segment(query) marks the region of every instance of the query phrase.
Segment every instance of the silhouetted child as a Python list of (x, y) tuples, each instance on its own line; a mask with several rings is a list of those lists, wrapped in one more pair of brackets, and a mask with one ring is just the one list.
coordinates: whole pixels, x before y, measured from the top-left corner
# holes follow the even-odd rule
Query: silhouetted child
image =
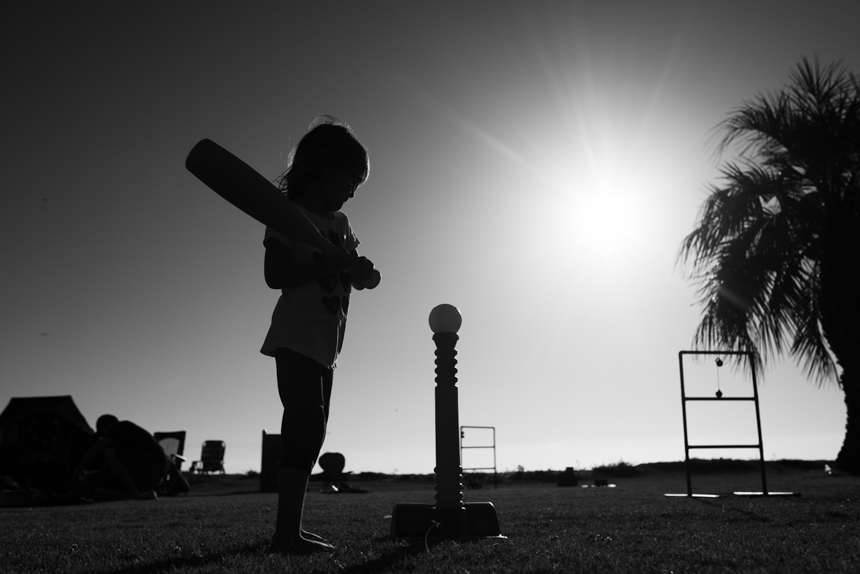
[(278, 390), (284, 409), (281, 430), (281, 464), (278, 483), (278, 509), (271, 549), (279, 552), (300, 553), (333, 550), (332, 546), (316, 535), (302, 529), (303, 504), (310, 474), (315, 465), (325, 438), (334, 370), (343, 343), (351, 289), (375, 288), (380, 276), (371, 262), (357, 253), (358, 240), (341, 208), (367, 178), (369, 171), (368, 154), (347, 125), (330, 116), (316, 119), (290, 154), (286, 171), (279, 177), (279, 188), (305, 212), (324, 237), (343, 250), (343, 257), (323, 257), (318, 250), (267, 228), (265, 235), (265, 277), (268, 287), (282, 291), (272, 317), (272, 323), (260, 352), (276, 359)]

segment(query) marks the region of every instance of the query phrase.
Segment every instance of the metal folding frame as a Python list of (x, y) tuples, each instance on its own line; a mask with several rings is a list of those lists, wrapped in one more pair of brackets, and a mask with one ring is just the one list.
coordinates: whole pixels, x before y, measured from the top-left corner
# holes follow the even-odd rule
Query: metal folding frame
[[(796, 495), (792, 492), (769, 492), (767, 488), (764, 455), (756, 374), (756, 357), (754, 353), (746, 351), (688, 351), (679, 351), (679, 360), (682, 413), (684, 432), (685, 462), (687, 494), (664, 494), (668, 497), (692, 497), (719, 498), (720, 494), (695, 494), (692, 490), (689, 449), (746, 449), (753, 448), (759, 451), (762, 492), (734, 492), (734, 496), (775, 496)], [(688, 401), (754, 401), (758, 440), (758, 444), (743, 444), (717, 445), (704, 444), (690, 445), (688, 438), (687, 411), (686, 405)], [(686, 397), (683, 360), (685, 355), (714, 355), (719, 356), (744, 355), (749, 358), (751, 367), (753, 396), (748, 397), (727, 397), (720, 395), (713, 397)]]
[[(495, 427), (489, 426), (460, 426), (460, 455), (461, 463), (462, 465), (463, 455), (462, 451), (465, 449), (491, 448), (493, 452), (493, 467), (481, 467), (461, 468), (462, 471), (488, 470), (492, 469), (494, 473), (494, 488), (497, 489), (498, 485), (497, 477), (496, 458), (496, 446)], [(464, 429), (488, 429), (492, 430), (492, 445), (470, 446), (463, 446)]]

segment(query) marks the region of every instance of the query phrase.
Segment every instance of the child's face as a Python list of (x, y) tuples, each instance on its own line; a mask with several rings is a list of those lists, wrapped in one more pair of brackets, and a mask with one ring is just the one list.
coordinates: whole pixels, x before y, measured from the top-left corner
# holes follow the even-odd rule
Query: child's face
[(358, 169), (354, 166), (350, 167), (342, 166), (333, 166), (328, 174), (325, 187), (325, 202), (326, 208), (332, 211), (339, 211), (347, 201), (353, 197), (357, 188), (363, 182), (362, 170)]

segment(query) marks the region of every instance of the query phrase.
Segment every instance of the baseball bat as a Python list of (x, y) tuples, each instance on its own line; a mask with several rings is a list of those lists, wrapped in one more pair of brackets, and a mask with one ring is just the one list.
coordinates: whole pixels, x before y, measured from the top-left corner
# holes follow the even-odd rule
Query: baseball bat
[(302, 210), (274, 185), (239, 158), (211, 140), (203, 139), (196, 144), (189, 153), (185, 162), (186, 168), (212, 190), (236, 207), (259, 222), (291, 238), (319, 249), (325, 253), (336, 255), (343, 255), (343, 251), (326, 240)]

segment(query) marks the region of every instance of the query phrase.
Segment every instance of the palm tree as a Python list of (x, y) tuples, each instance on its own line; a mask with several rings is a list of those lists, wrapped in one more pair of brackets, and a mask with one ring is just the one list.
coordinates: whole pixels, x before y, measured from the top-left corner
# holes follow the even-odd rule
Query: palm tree
[(860, 475), (860, 78), (839, 62), (823, 67), (804, 58), (792, 73), (786, 87), (748, 100), (717, 126), (719, 154), (733, 148), (739, 158), (721, 168), (721, 185), (712, 187), (698, 217), (696, 227), (683, 241), (677, 258), (690, 266), (690, 276), (698, 285), (703, 314), (692, 343), (698, 348), (722, 348), (754, 352), (757, 361), (739, 360), (741, 366), (762, 372), (768, 358), (786, 351), (802, 365), (805, 375), (820, 384), (835, 383), (844, 391), (847, 412), (846, 435), (835, 466)]

